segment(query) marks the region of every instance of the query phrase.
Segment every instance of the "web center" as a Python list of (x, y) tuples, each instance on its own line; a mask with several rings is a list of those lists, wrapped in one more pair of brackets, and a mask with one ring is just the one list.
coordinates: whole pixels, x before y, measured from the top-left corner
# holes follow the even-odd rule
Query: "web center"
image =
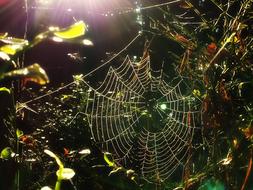
[(146, 129), (151, 132), (157, 132), (161, 130), (162, 130), (166, 123), (168, 111), (166, 102), (162, 101), (162, 95), (160, 92), (156, 91), (157, 92), (147, 92), (145, 95), (146, 100), (145, 101), (145, 106), (144, 110), (142, 110), (141, 126), (142, 126)]

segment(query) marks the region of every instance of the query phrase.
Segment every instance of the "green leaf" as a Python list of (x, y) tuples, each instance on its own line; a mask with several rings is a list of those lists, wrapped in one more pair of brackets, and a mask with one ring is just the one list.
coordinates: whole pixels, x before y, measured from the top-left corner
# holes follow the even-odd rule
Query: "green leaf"
[(11, 92), (12, 91), (8, 88), (4, 87), (0, 87), (0, 92), (4, 91), (5, 92), (6, 92), (10, 94)]
[(18, 129), (17, 128), (16, 133), (17, 138), (19, 138), (24, 135), (23, 131), (22, 131)]
[(11, 148), (9, 147), (4, 148), (1, 152), (0, 157), (1, 158), (7, 160), (11, 158), (12, 157), (12, 153), (13, 153)]
[[(86, 26), (84, 22), (82, 21), (80, 21), (76, 23), (65, 29), (54, 32), (54, 35), (60, 38), (65, 39), (70, 39), (74, 38), (79, 37), (85, 34)], [(57, 28), (53, 29), (56, 30), (57, 30)]]
[(114, 162), (113, 158), (112, 157), (111, 153), (107, 152), (104, 152), (104, 159), (107, 164), (111, 167), (115, 167), (116, 165)]
[(58, 180), (69, 180), (74, 177), (75, 173), (73, 169), (69, 168), (63, 168), (59, 169), (56, 173), (56, 174), (58, 178)]
[(21, 78), (25, 78), (25, 82), (30, 81), (34, 82), (38, 84), (43, 85), (50, 82), (47, 75), (43, 68), (40, 68), (42, 67), (38, 64), (36, 63), (32, 65), (24, 68), (8, 72), (8, 73), (3, 74), (2, 78), (14, 78), (16, 77)]
[(24, 45), (16, 44), (12, 44), (14, 45), (5, 45), (0, 48), (0, 52), (1, 51), (9, 55), (15, 55), (15, 54), (23, 49)]
[(46, 149), (45, 151), (44, 149), (44, 153), (48, 154), (48, 155), (56, 160), (56, 162), (61, 170), (62, 168), (63, 170), (64, 166), (63, 163), (61, 161), (58, 156), (51, 151)]

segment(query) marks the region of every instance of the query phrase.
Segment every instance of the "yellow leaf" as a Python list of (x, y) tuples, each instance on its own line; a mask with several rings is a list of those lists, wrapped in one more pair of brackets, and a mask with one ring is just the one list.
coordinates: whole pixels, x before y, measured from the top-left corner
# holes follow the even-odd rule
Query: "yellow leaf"
[(111, 167), (115, 167), (116, 165), (113, 160), (111, 153), (107, 152), (104, 152), (104, 159), (109, 166)]
[(10, 89), (9, 89), (5, 87), (0, 87), (0, 91), (4, 91), (10, 94), (11, 93)]
[(112, 174), (118, 173), (118, 172), (123, 170), (123, 168), (122, 167), (118, 167), (114, 169), (109, 173), (108, 177), (109, 176)]
[(24, 135), (23, 131), (22, 131), (18, 129), (17, 128), (16, 133), (17, 138), (19, 138)]
[(0, 154), (0, 158), (5, 159), (6, 160), (11, 158), (12, 157), (12, 153), (13, 153), (11, 148), (9, 147), (7, 147), (3, 149)]
[(51, 151), (46, 149), (45, 148), (44, 153), (45, 153), (51, 157), (54, 158), (60, 169), (63, 169), (64, 167), (63, 163), (61, 161), (58, 156)]
[(69, 168), (62, 168), (58, 170), (57, 170), (56, 174), (58, 178), (58, 180), (69, 180), (74, 177), (75, 173), (73, 169)]
[(193, 93), (194, 96), (199, 97), (201, 96), (201, 94), (199, 90), (195, 89), (194, 89), (192, 93)]
[(234, 39), (236, 34), (234, 31), (228, 38), (224, 39), (224, 40), (221, 44), (224, 46), (228, 44), (229, 43), (234, 42)]
[(54, 35), (60, 38), (65, 39), (70, 39), (74, 38), (79, 37), (85, 34), (86, 26), (84, 22), (82, 21), (80, 21), (72, 25), (68, 28), (58, 31), (54, 32)]
[(5, 45), (0, 48), (0, 52), (1, 51), (9, 55), (13, 55), (17, 53), (18, 51), (22, 50), (24, 46), (19, 44), (15, 44), (11, 45)]
[(5, 36), (1, 37), (0, 35), (0, 40), (5, 43), (7, 44), (18, 45), (28, 45), (28, 41), (24, 39), (9, 37), (3, 37)]
[(39, 64), (36, 63), (30, 66), (26, 67), (25, 68), (12, 71), (9, 72), (4, 74), (3, 77), (4, 78), (9, 77), (7, 78), (20, 77), (25, 78), (25, 81), (31, 81), (41, 85), (43, 85), (49, 82), (48, 76), (47, 75), (45, 71)]

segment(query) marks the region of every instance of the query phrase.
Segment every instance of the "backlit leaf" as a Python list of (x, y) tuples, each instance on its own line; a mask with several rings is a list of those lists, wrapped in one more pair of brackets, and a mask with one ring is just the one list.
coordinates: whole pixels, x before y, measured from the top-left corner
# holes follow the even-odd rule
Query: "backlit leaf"
[(11, 93), (10, 89), (9, 89), (5, 87), (1, 87), (0, 90), (1, 91), (2, 91), (6, 92), (10, 94)]
[(17, 52), (22, 50), (24, 46), (25, 45), (16, 44), (12, 44), (14, 45), (5, 45), (0, 48), (0, 52), (1, 51), (9, 55), (15, 55)]
[(8, 33), (0, 33), (0, 38), (4, 38), (8, 36)]
[(104, 152), (104, 159), (107, 164), (111, 167), (115, 167), (116, 165), (113, 160), (111, 153), (107, 152)]
[(60, 38), (65, 39), (70, 39), (74, 38), (79, 37), (85, 34), (86, 26), (84, 22), (82, 21), (80, 21), (72, 25), (68, 28), (58, 31), (54, 32), (54, 35)]
[(16, 77), (21, 78), (25, 78), (25, 82), (30, 81), (34, 82), (38, 84), (43, 85), (49, 82), (48, 76), (47, 76), (46, 72), (42, 69), (40, 65), (36, 63), (30, 66), (26, 67), (22, 69), (15, 70), (4, 74), (2, 78), (12, 78)]
[(58, 178), (58, 180), (69, 180), (74, 177), (75, 173), (73, 169), (69, 168), (61, 168), (63, 169), (59, 169), (56, 173), (56, 174)]
[(1, 41), (7, 44), (18, 45), (28, 45), (28, 41), (23, 39), (10, 37), (0, 37), (0, 41)]
[(89, 155), (91, 153), (90, 149), (84, 149), (80, 151), (77, 153), (84, 155)]
[(112, 174), (118, 173), (119, 172), (123, 170), (123, 168), (122, 167), (118, 167), (114, 169), (109, 173), (108, 177), (109, 176)]
[(0, 50), (0, 58), (5, 61), (9, 61), (10, 59), (9, 55), (4, 52), (1, 52)]
[(12, 153), (13, 153), (10, 147), (8, 147), (4, 148), (1, 152), (0, 157), (1, 158), (6, 160), (11, 158), (12, 157)]
[(55, 159), (60, 169), (63, 169), (64, 167), (63, 163), (61, 162), (58, 156), (51, 151), (47, 149), (45, 149), (44, 152), (45, 153), (49, 155), (51, 157)]
[(17, 128), (16, 133), (17, 138), (19, 138), (24, 135), (23, 131), (22, 131), (18, 129)]

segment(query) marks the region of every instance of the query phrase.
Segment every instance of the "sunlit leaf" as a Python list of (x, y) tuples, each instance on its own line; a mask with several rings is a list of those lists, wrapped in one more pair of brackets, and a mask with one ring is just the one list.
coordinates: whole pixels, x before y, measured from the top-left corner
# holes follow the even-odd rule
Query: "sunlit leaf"
[(91, 153), (90, 149), (84, 149), (80, 151), (77, 153), (84, 155), (89, 155)]
[(10, 147), (7, 147), (5, 148), (1, 151), (0, 158), (7, 160), (11, 158), (12, 156), (13, 151), (12, 150)]
[(135, 171), (131, 169), (130, 169), (126, 171), (127, 176), (131, 176), (131, 175), (135, 174)]
[(47, 186), (45, 186), (40, 189), (42, 190), (51, 190), (53, 189)]
[(44, 33), (39, 34), (35, 37), (30, 45), (32, 47), (38, 44), (47, 38), (48, 38), (48, 32), (44, 32)]
[(10, 37), (0, 37), (0, 41), (1, 41), (7, 44), (16, 45), (28, 45), (28, 41), (23, 39)]
[(18, 129), (17, 128), (16, 133), (17, 138), (19, 138), (24, 135), (23, 131), (22, 131)]
[(8, 36), (8, 33), (0, 33), (0, 38), (4, 38)]
[(80, 21), (72, 25), (68, 28), (58, 31), (54, 32), (54, 35), (60, 38), (65, 39), (70, 39), (74, 38), (79, 37), (85, 34), (86, 26), (84, 22), (82, 21)]
[(5, 45), (1, 47), (0, 46), (0, 51), (1, 51), (9, 55), (15, 55), (17, 52), (22, 50), (24, 46), (25, 45), (16, 44), (12, 44), (14, 45)]
[(118, 167), (114, 169), (109, 173), (108, 177), (109, 176), (113, 174), (117, 173), (123, 170), (123, 168), (122, 167)]
[(225, 38), (223, 42), (221, 43), (223, 46), (229, 43), (235, 42), (234, 41), (234, 40), (236, 33), (234, 33), (236, 32), (232, 33), (229, 37)]
[(4, 87), (0, 87), (0, 92), (6, 92), (10, 94), (11, 92), (12, 91), (8, 88)]
[(75, 173), (73, 169), (69, 168), (61, 168), (63, 169), (59, 169), (56, 173), (56, 174), (58, 178), (58, 180), (69, 180), (74, 177)]
[(58, 156), (51, 151), (46, 149), (45, 148), (44, 153), (45, 153), (49, 155), (51, 157), (55, 159), (60, 169), (64, 168), (64, 166), (62, 162), (60, 160)]
[(5, 61), (9, 61), (10, 59), (9, 55), (7, 53), (3, 52), (0, 51), (0, 58), (4, 60)]
[(6, 77), (10, 78), (14, 78), (16, 77), (21, 78), (25, 78), (25, 82), (31, 81), (41, 85), (43, 85), (49, 82), (48, 76), (47, 75), (44, 69), (42, 69), (40, 65), (36, 63), (30, 66), (26, 67), (22, 69), (15, 70), (4, 74), (2, 78), (6, 78)]
[(193, 93), (194, 96), (199, 97), (201, 96), (201, 94), (199, 90), (195, 89), (194, 89), (192, 93)]
[(113, 160), (112, 154), (108, 152), (104, 152), (104, 159), (107, 164), (111, 167), (115, 167), (116, 165)]

